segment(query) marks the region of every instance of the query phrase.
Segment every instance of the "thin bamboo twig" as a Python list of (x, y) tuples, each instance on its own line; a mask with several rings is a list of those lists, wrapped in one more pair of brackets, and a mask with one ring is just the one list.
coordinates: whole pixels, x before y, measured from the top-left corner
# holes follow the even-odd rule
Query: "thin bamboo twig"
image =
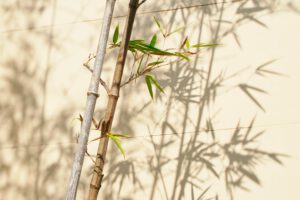
[(130, 38), (135, 17), (138, 6), (139, 0), (130, 0), (129, 7), (129, 13), (127, 19), (125, 30), (122, 37), (121, 47), (120, 47), (116, 65), (113, 78), (113, 81), (109, 95), (109, 98), (104, 119), (102, 120), (101, 129), (101, 134), (102, 138), (100, 140), (97, 153), (96, 160), (96, 164), (95, 164), (91, 182), (90, 185), (88, 200), (96, 200), (98, 195), (99, 190), (100, 190), (103, 177), (103, 171), (107, 149), (109, 139), (106, 134), (110, 132), (119, 96), (120, 89), (123, 72)]
[[(108, 95), (109, 93), (109, 88), (106, 83), (102, 78), (99, 78), (99, 81), (100, 83), (106, 91), (107, 93)], [(93, 73), (93, 68), (92, 70), (88, 63), (90, 60), (89, 60), (82, 65), (87, 69), (92, 73)]]
[(100, 78), (102, 70), (109, 32), (110, 27), (115, 4), (116, 0), (107, 0), (103, 19), (102, 27), (99, 40), (96, 57), (94, 65), (93, 73), (91, 78), (89, 88), (87, 94), (86, 108), (81, 128), (78, 144), (76, 148), (75, 156), (72, 169), (71, 176), (70, 176), (68, 188), (66, 196), (66, 200), (75, 200), (76, 198), (77, 191), (84, 159), (85, 153), (87, 149), (87, 143), (90, 129), (95, 108), (97, 97), (99, 96), (98, 91)]
[(167, 63), (155, 66), (155, 67), (145, 69), (141, 72), (140, 73), (133, 76), (130, 76), (128, 80), (122, 83), (121, 86), (122, 87), (130, 83), (135, 80), (136, 80), (147, 73), (148, 73), (159, 68), (173, 64), (182, 61), (182, 59), (177, 59), (177, 60)]

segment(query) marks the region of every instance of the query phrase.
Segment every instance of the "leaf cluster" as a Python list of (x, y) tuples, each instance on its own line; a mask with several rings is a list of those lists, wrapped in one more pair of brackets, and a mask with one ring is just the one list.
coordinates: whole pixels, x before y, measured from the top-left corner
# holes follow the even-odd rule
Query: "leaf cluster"
[[(157, 47), (158, 40), (159, 38), (157, 34), (154, 34), (151, 39), (149, 43), (144, 40), (140, 39), (130, 40), (128, 48), (133, 55), (134, 63), (132, 68), (133, 70), (128, 80), (121, 85), (123, 86), (140, 77), (144, 76), (145, 81), (150, 96), (153, 100), (153, 89), (152, 85), (156, 87), (160, 92), (164, 93), (163, 87), (159, 83), (152, 72), (157, 69), (161, 67), (170, 65), (172, 63), (167, 58), (175, 58), (176, 60), (172, 62), (179, 62), (182, 61), (189, 62), (191, 56), (197, 54), (197, 52), (192, 52), (192, 49), (196, 49), (204, 47), (212, 47), (218, 44), (191, 44), (187, 36), (178, 49), (165, 49)], [(155, 23), (162, 35), (164, 40), (168, 37), (174, 33), (181, 31), (184, 28), (178, 28), (168, 34), (157, 18), (154, 18)], [(120, 47), (121, 43), (119, 40), (119, 25), (117, 25), (114, 32), (112, 42), (109, 48), (115, 48)]]

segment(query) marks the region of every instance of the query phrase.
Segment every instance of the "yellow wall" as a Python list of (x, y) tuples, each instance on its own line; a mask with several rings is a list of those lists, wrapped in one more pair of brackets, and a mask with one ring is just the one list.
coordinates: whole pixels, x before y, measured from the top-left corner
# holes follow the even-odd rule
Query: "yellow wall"
[[(123, 88), (114, 123), (113, 131), (133, 135), (134, 138), (122, 141), (127, 155), (125, 161), (114, 144), (110, 144), (103, 187), (100, 192), (99, 199), (178, 199), (180, 191), (184, 185), (182, 199), (197, 199), (206, 187), (211, 187), (205, 198), (213, 197), (217, 192), (220, 200), (230, 199), (224, 183), (224, 167), (228, 166), (228, 160), (223, 157), (216, 159), (209, 158), (220, 177), (216, 177), (206, 169), (201, 170), (201, 162), (197, 161), (200, 142), (212, 142), (211, 132), (205, 134), (206, 121), (211, 118), (217, 142), (221, 145), (229, 141), (239, 121), (242, 134), (246, 134), (253, 118), (256, 118), (249, 134), (255, 134), (265, 129), (265, 133), (251, 147), (269, 152), (285, 154), (289, 157), (282, 157), (283, 166), (264, 157), (255, 166), (254, 171), (261, 182), (261, 186), (246, 178), (244, 184), (251, 192), (238, 189), (233, 193), (236, 200), (288, 199), (296, 200), (300, 198), (298, 188), (300, 177), (299, 130), (300, 97), (298, 87), (300, 83), (299, 39), (300, 29), (300, 4), (297, 0), (259, 1), (242, 0), (233, 2), (192, 0), (184, 1), (177, 0), (159, 1), (148, 0), (141, 8), (137, 15), (132, 38), (150, 40), (153, 34), (158, 34), (159, 47), (177, 47), (188, 34), (191, 43), (201, 43), (218, 42), (221, 46), (201, 50), (199, 56), (186, 65), (174, 64), (156, 72), (157, 79), (165, 89), (165, 95), (156, 92), (155, 101), (151, 101), (143, 78)], [(79, 125), (75, 119), (79, 113), (83, 113), (90, 74), (82, 65), (91, 53), (95, 53), (105, 1), (87, 0), (60, 1), (56, 0), (38, 1), (34, 0), (20, 1), (13, 0), (0, 2), (0, 93), (0, 199), (64, 199), (74, 152)], [(91, 174), (92, 160), (86, 157), (77, 199), (84, 199), (87, 193)], [(111, 35), (115, 26), (119, 23), (122, 31), (127, 10), (127, 1), (117, 1), (114, 15), (118, 17), (113, 20)], [(216, 90), (214, 102), (211, 97), (209, 105), (204, 92), (208, 73), (210, 85), (222, 73), (223, 85)], [(108, 50), (102, 78), (109, 84), (115, 62), (116, 50)], [(173, 35), (165, 41), (154, 23), (153, 15), (170, 31), (178, 27), (184, 27), (182, 32)], [(244, 84), (267, 91), (267, 94), (253, 90), (249, 90), (263, 108), (263, 110), (240, 89), (239, 84)], [(107, 100), (104, 90), (101, 88), (95, 116), (99, 120), (103, 114)], [(260, 76), (255, 69), (271, 60), (263, 69), (277, 73), (270, 73)], [(123, 81), (128, 77), (132, 60), (129, 54)], [(88, 145), (89, 152), (93, 154), (97, 147), (97, 141)], [(236, 151), (246, 156), (252, 156), (238, 145)], [(184, 178), (184, 174), (189, 164), (191, 174)], [(178, 157), (184, 158), (180, 169)], [(92, 132), (90, 138), (96, 137), (98, 133)], [(177, 171), (179, 180), (174, 184)], [(216, 151), (218, 147), (213, 147), (209, 150)], [(169, 8), (190, 7), (182, 9)], [(195, 139), (195, 144), (189, 143)], [(147, 11), (160, 11), (152, 13)]]

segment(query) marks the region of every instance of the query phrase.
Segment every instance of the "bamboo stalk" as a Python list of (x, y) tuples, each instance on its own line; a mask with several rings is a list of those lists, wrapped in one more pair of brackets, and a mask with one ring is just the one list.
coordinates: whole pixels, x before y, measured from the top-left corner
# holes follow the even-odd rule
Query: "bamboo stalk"
[(107, 149), (109, 138), (105, 135), (110, 132), (116, 108), (120, 90), (123, 71), (124, 69), (128, 47), (136, 12), (139, 5), (139, 0), (130, 0), (129, 7), (129, 12), (126, 23), (125, 30), (122, 37), (122, 40), (113, 77), (113, 81), (109, 95), (109, 98), (104, 119), (103, 120), (101, 126), (101, 137), (98, 148), (95, 165), (91, 181), (88, 199), (91, 200), (96, 200), (99, 190), (100, 190), (103, 177), (103, 171)]
[(78, 144), (76, 150), (72, 168), (71, 176), (70, 176), (68, 188), (66, 196), (66, 200), (75, 200), (78, 186), (80, 178), (82, 168), (85, 154), (87, 148), (87, 144), (89, 133), (94, 112), (97, 98), (99, 96), (98, 92), (100, 76), (101, 76), (102, 68), (104, 60), (109, 32), (113, 13), (116, 0), (107, 0), (104, 14), (102, 27), (99, 40), (93, 71), (88, 90), (87, 95), (86, 107), (82, 124)]

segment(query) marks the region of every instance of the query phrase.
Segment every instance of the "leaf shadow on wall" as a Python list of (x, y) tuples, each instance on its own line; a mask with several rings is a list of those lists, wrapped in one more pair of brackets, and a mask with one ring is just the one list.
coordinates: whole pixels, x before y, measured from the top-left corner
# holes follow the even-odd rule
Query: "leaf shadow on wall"
[[(5, 38), (4, 47), (13, 47), (10, 49), (6, 49), (6, 54), (1, 57), (1, 92), (6, 96), (0, 100), (1, 138), (0, 163), (1, 179), (0, 193), (2, 198), (10, 198), (13, 194), (16, 199), (63, 199), (65, 189), (57, 181), (67, 179), (68, 174), (64, 173), (61, 169), (66, 168), (70, 165), (73, 154), (73, 144), (68, 141), (73, 141), (70, 127), (66, 122), (74, 113), (74, 107), (69, 105), (50, 117), (48, 112), (51, 101), (48, 95), (48, 87), (49, 79), (53, 66), (51, 58), (52, 52), (60, 48), (54, 37), (53, 28), (37, 31), (12, 32), (0, 37)], [(4, 19), (7, 27), (14, 26), (20, 19), (12, 16), (19, 16), (24, 17), (26, 24), (30, 27), (37, 25), (39, 17), (43, 15), (48, 6), (52, 7), (51, 23), (53, 25), (55, 17), (56, 1), (39, 1), (31, 0), (31, 1), (11, 3), (7, 5), (1, 4), (0, 9), (6, 14)]]
[[(268, 61), (260, 66), (241, 68), (235, 72), (229, 72), (216, 67), (216, 54), (220, 46), (201, 51), (200, 57), (196, 57), (192, 62), (185, 64), (180, 63), (172, 64), (160, 77), (159, 81), (162, 86), (169, 89), (168, 96), (156, 95), (156, 102), (161, 101), (164, 106), (164, 111), (157, 117), (157, 111), (152, 111), (151, 106), (155, 107), (155, 103), (147, 102), (134, 104), (125, 100), (132, 95), (136, 98), (145, 91), (139, 81), (134, 86), (138, 94), (131, 94), (130, 86), (123, 91), (126, 95), (126, 99), (121, 101), (118, 106), (120, 109), (117, 124), (114, 129), (122, 132), (133, 134), (136, 123), (148, 123), (142, 118), (147, 118), (155, 121), (154, 126), (150, 128), (142, 144), (138, 133), (137, 136), (138, 140), (127, 147), (128, 154), (132, 156), (124, 161), (120, 161), (115, 155), (116, 150), (110, 150), (108, 157), (109, 167), (106, 173), (102, 191), (105, 198), (120, 199), (135, 199), (136, 193), (143, 195), (148, 199), (219, 199), (218, 192), (214, 185), (221, 184), (226, 188), (228, 197), (234, 200), (234, 191), (239, 189), (248, 191), (248, 186), (250, 182), (260, 185), (261, 182), (255, 170), (261, 162), (270, 160), (279, 164), (283, 164), (281, 159), (287, 155), (267, 151), (257, 147), (265, 130), (256, 130), (255, 125), (255, 117), (249, 120), (249, 124), (243, 126), (239, 121), (234, 128), (221, 130), (213, 128), (217, 122), (218, 112), (212, 112), (214, 107), (224, 93), (238, 90), (249, 98), (253, 105), (262, 111), (267, 112), (259, 99), (260, 95), (267, 92), (261, 88), (253, 86), (254, 77), (282, 76), (282, 74), (272, 70), (271, 65), (274, 61)], [(276, 13), (276, 2), (248, 0), (232, 4), (222, 3), (210, 5), (192, 10), (176, 10), (167, 15), (162, 14), (156, 17), (162, 20), (167, 25), (169, 31), (175, 27), (175, 20), (180, 16), (181, 23), (189, 25), (195, 15), (199, 18), (197, 25), (198, 43), (203, 43), (203, 30), (209, 30), (212, 36), (210, 42), (222, 44), (222, 40), (233, 37), (239, 49), (243, 47), (237, 32), (240, 26), (249, 23), (254, 23), (266, 29), (268, 25), (259, 20), (260, 13), (269, 14)], [(141, 30), (149, 25), (148, 16), (138, 17), (136, 29)], [(224, 16), (227, 9), (235, 9), (236, 16), (229, 22)], [(186, 33), (186, 27), (181, 33), (181, 41), (183, 41)], [(248, 78), (241, 82), (238, 79), (248, 73)], [(201, 57), (209, 57), (204, 67)], [(146, 151), (144, 156), (133, 156), (142, 151)], [(144, 174), (152, 174), (152, 179)], [(149, 37), (149, 32), (144, 34)], [(183, 2), (181, 6), (187, 6)], [(149, 146), (143, 145), (148, 142)]]

